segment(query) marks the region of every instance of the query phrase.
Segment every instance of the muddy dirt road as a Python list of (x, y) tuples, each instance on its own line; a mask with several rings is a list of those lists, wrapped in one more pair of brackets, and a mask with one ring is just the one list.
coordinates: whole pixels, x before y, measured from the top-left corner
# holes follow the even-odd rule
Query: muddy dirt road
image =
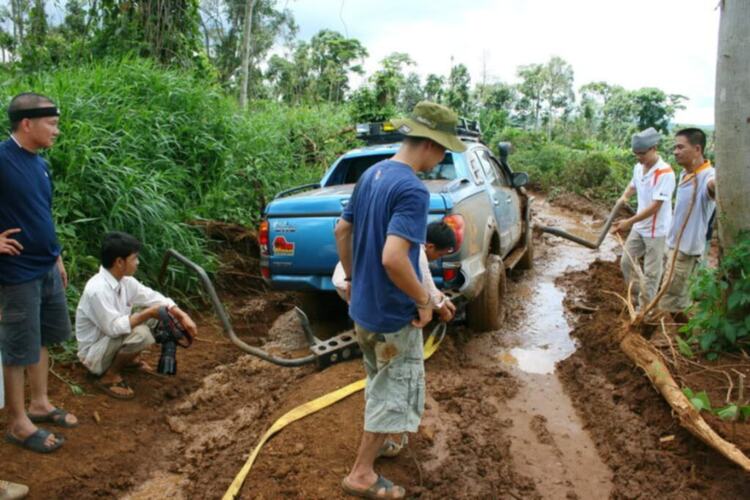
[[(740, 499), (750, 486), (741, 473), (670, 423), (669, 411), (640, 374), (620, 360), (607, 357), (616, 348), (598, 345), (595, 330), (587, 329), (594, 304), (597, 329), (607, 329), (620, 313), (617, 306), (600, 298), (592, 287), (619, 289), (612, 242), (596, 253), (550, 236), (536, 235), (536, 269), (510, 275), (506, 328), (478, 335), (458, 326), (450, 329), (448, 338), (427, 365), (428, 407), (419, 433), (411, 437), (409, 449), (396, 458), (379, 460), (379, 472), (406, 487), (411, 496), (425, 498), (690, 498), (705, 495)], [(68, 441), (58, 453), (43, 457), (0, 443), (0, 477), (30, 484), (32, 498), (220, 499), (264, 431), (287, 410), (363, 377), (360, 361), (336, 365), (320, 373), (309, 367), (282, 369), (241, 353), (223, 339), (218, 323), (207, 313), (200, 317), (200, 337), (192, 349), (178, 351), (179, 374), (168, 379), (142, 374), (132, 375), (138, 397), (132, 402), (114, 401), (98, 393), (78, 365), (56, 366), (55, 372), (82, 385), (87, 395), (76, 397), (56, 378), (51, 379), (53, 401), (78, 414), (83, 425), (64, 433)], [(360, 392), (281, 431), (263, 449), (241, 492), (241, 498), (344, 498), (338, 485), (354, 458), (362, 425), (363, 400)], [(230, 294), (225, 297), (239, 333), (247, 342), (268, 346), (288, 355), (303, 355), (303, 334), (290, 312), (294, 298), (279, 293)], [(545, 225), (559, 225), (593, 239), (597, 210), (568, 201), (575, 211), (537, 203), (537, 217)], [(658, 439), (666, 434), (678, 434), (675, 445), (662, 446)], [(330, 321), (324, 326), (331, 332), (348, 327), (345, 321)], [(345, 317), (344, 309), (332, 306), (327, 318)]]

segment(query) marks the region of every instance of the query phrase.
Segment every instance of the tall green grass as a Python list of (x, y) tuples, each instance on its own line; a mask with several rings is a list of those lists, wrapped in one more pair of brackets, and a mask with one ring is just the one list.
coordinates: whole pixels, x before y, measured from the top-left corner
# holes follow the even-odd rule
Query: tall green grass
[[(275, 103), (255, 103), (244, 113), (219, 87), (189, 72), (164, 69), (146, 60), (132, 59), (24, 76), (9, 75), (0, 82), (0, 104), (4, 109), (13, 95), (28, 90), (48, 95), (61, 107), (61, 134), (56, 145), (47, 153), (55, 184), (54, 213), (71, 280), (69, 298), (74, 306), (84, 283), (97, 270), (100, 238), (110, 230), (129, 231), (143, 242), (141, 279), (154, 284), (165, 249), (173, 247), (210, 271), (215, 269), (215, 259), (208, 250), (206, 236), (189, 222), (201, 219), (215, 219), (250, 224), (257, 222), (264, 201), (282, 188), (318, 179), (328, 163), (353, 144), (352, 134), (337, 134), (349, 123), (345, 110), (331, 107), (289, 107)], [(176, 295), (190, 296), (197, 291), (197, 282), (178, 265), (169, 269), (169, 281)]]

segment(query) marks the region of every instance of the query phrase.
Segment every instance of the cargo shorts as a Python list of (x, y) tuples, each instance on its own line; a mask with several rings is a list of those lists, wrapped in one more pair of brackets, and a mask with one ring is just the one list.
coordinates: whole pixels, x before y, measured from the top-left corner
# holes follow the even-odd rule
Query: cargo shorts
[(367, 375), (367, 381), (365, 389), (365, 408), (364, 431), (374, 433), (392, 433), (417, 432), (424, 409), (425, 397), (425, 380), (422, 330), (409, 325), (393, 333), (373, 333), (355, 323), (357, 339), (363, 354), (364, 365)]
[(673, 248), (670, 252), (669, 262), (667, 265), (667, 270), (672, 266), (672, 260), (676, 260), (673, 276), (669, 287), (659, 303), (659, 308), (668, 312), (673, 313), (682, 312), (691, 304), (690, 293), (690, 279), (700, 262), (701, 256), (688, 255)]
[(53, 266), (49, 271), (37, 279), (24, 283), (12, 285), (0, 285), (0, 350), (3, 354), (3, 364), (11, 366), (25, 366), (37, 364), (40, 359), (41, 348), (61, 343), (71, 337), (71, 325), (67, 307), (67, 302), (61, 277), (57, 266)]

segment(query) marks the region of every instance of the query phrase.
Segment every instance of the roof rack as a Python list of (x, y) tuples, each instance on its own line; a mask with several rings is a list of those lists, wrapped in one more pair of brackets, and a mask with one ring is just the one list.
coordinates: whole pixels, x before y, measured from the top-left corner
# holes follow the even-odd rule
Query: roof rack
[[(357, 138), (361, 139), (369, 145), (386, 144), (403, 141), (403, 135), (389, 122), (360, 123), (356, 125), (355, 129)], [(459, 118), (457, 126), (457, 135), (463, 140), (468, 140), (476, 142), (481, 141), (481, 129), (478, 120), (469, 120), (465, 118)]]

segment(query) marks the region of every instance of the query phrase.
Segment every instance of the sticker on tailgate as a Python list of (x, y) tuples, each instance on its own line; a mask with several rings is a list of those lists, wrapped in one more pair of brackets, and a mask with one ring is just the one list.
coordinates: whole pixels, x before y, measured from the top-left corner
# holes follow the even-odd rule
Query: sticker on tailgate
[(273, 250), (275, 255), (293, 256), (295, 252), (295, 243), (291, 241), (287, 241), (284, 236), (277, 236), (273, 241)]

